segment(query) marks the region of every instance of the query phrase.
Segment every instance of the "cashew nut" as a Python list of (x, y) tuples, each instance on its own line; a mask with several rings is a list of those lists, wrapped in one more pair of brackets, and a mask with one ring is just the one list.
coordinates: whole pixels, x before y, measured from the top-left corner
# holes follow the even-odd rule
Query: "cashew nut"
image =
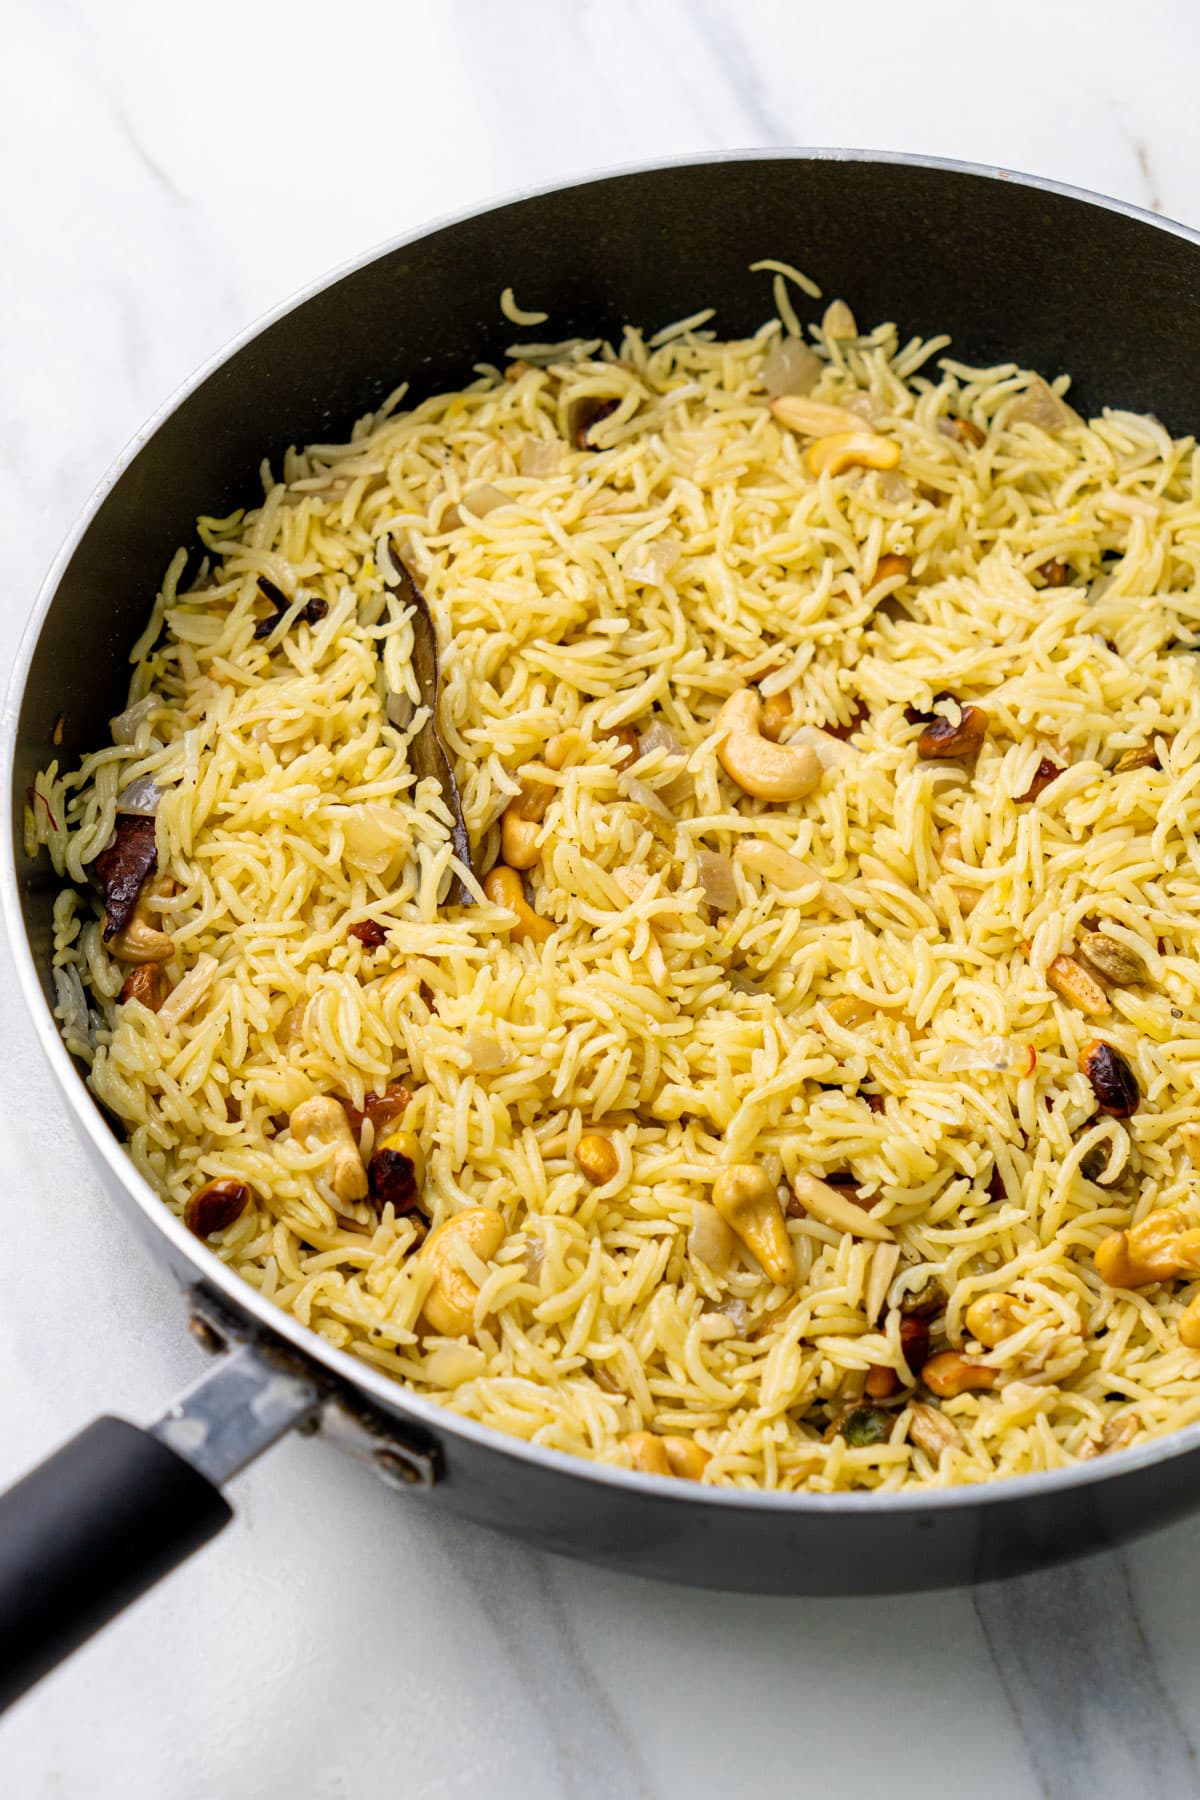
[(502, 816), (501, 827), (501, 846), (505, 863), (514, 870), (526, 870), (532, 868), (538, 859), (538, 843), (540, 828), (537, 820), (525, 817), (519, 810), (520, 802), (519, 798), (511, 803)]
[(132, 916), (124, 928), (112, 938), (108, 945), (109, 951), (118, 961), (135, 965), (164, 963), (171, 958), (174, 949), (172, 937), (153, 924), (140, 898)]
[(900, 460), (900, 447), (895, 441), (868, 431), (856, 431), (836, 434), (818, 439), (807, 450), (805, 460), (809, 470), (815, 477), (827, 472), (835, 476), (854, 466), (884, 470), (895, 468)]
[(289, 1123), (293, 1139), (306, 1151), (331, 1146), (333, 1153), (330, 1163), (329, 1180), (332, 1191), (342, 1202), (355, 1202), (366, 1197), (368, 1190), (367, 1173), (345, 1113), (339, 1102), (327, 1096), (315, 1096), (299, 1104), (291, 1113)]
[(720, 1217), (730, 1226), (772, 1281), (787, 1286), (795, 1281), (795, 1264), (776, 1185), (758, 1165), (732, 1165), (720, 1171), (713, 1184), (712, 1203)]
[(815, 788), (821, 779), (822, 767), (816, 752), (809, 745), (793, 746), (772, 743), (760, 734), (761, 702), (755, 690), (748, 688), (729, 697), (717, 718), (718, 743), (716, 752), (724, 770), (744, 792), (765, 800), (786, 801), (801, 798)]
[(633, 1468), (640, 1472), (700, 1481), (711, 1456), (691, 1439), (677, 1436), (660, 1436), (647, 1430), (630, 1434), (625, 1440)]
[(555, 928), (552, 923), (541, 918), (526, 902), (520, 876), (516, 870), (503, 864), (497, 864), (484, 879), (483, 890), (488, 899), (516, 914), (517, 922), (511, 929), (510, 935), (513, 942), (531, 941), (536, 944), (544, 943), (553, 933)]
[(772, 742), (777, 743), (787, 729), (792, 719), (792, 706), (788, 693), (784, 691), (771, 696), (764, 702), (762, 715), (759, 728), (762, 735)]
[(440, 1335), (455, 1336), (467, 1333), (472, 1329), (480, 1289), (460, 1265), (459, 1250), (463, 1246), (482, 1262), (488, 1262), (501, 1247), (508, 1232), (504, 1216), (494, 1208), (479, 1207), (465, 1210), (447, 1219), (430, 1234), (419, 1252), (418, 1261), (433, 1268), (434, 1278), (423, 1304), (423, 1316), (431, 1328)]
[(940, 1398), (951, 1398), (968, 1391), (978, 1389), (992, 1389), (996, 1384), (999, 1375), (995, 1369), (971, 1361), (955, 1352), (947, 1351), (934, 1356), (921, 1368), (921, 1378), (929, 1389)]

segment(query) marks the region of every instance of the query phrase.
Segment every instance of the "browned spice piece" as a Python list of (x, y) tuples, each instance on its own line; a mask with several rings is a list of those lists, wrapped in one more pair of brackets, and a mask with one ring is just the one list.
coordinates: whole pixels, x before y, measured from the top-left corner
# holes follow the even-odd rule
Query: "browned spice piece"
[(411, 1091), (398, 1079), (387, 1084), (383, 1093), (369, 1092), (364, 1096), (364, 1105), (361, 1110), (346, 1098), (341, 1101), (352, 1131), (358, 1137), (365, 1119), (370, 1120), (378, 1137), (389, 1124), (403, 1115), (412, 1099)]
[(938, 420), (937, 429), (941, 434), (966, 447), (980, 447), (986, 443), (986, 433), (972, 421), (956, 417), (947, 416)]
[(1121, 754), (1113, 768), (1113, 773), (1123, 773), (1145, 768), (1160, 769), (1162, 765), (1157, 751), (1153, 743), (1129, 748)]
[(864, 1391), (867, 1396), (874, 1399), (885, 1399), (891, 1397), (899, 1388), (899, 1378), (895, 1370), (887, 1365), (872, 1365), (867, 1372), (864, 1385)]
[(928, 1358), (930, 1341), (930, 1326), (927, 1318), (916, 1315), (906, 1315), (900, 1321), (900, 1342), (904, 1358), (910, 1369), (919, 1370)]
[[(272, 614), (268, 615), (256, 623), (254, 634), (256, 640), (263, 640), (272, 633), (291, 604), (281, 589), (267, 578), (260, 575), (257, 579), (258, 590), (274, 609)], [(312, 626), (328, 615), (328, 603), (323, 599), (315, 597), (306, 604), (299, 616)]]
[(884, 1097), (880, 1094), (870, 1093), (864, 1094), (860, 1093), (859, 1097), (865, 1100), (871, 1112), (876, 1115), (882, 1115), (886, 1110)]
[(245, 1184), (231, 1178), (220, 1178), (207, 1183), (192, 1194), (186, 1202), (183, 1217), (185, 1226), (199, 1238), (206, 1238), (225, 1230), (240, 1217), (250, 1199), (250, 1190)]
[(1049, 758), (1043, 757), (1039, 762), (1028, 788), (1024, 793), (1014, 796), (1015, 801), (1020, 804), (1036, 801), (1049, 785), (1066, 771)]
[(878, 561), (867, 585), (869, 591), (883, 581), (899, 577), (907, 578), (911, 572), (912, 562), (908, 556), (895, 553), (885, 553)]
[[(440, 669), (436, 627), (426, 599), (409, 569), (386, 540), (379, 551), (385, 586), (399, 597), (403, 605), (411, 611), (411, 627), (413, 636), (412, 667), (416, 675), (422, 706), (428, 710), (425, 722), (409, 741), (409, 764), (418, 777), (435, 779), (452, 818), (451, 844), (458, 861), (469, 870), (473, 869), (471, 847), (454, 770), (439, 728)], [(404, 697), (390, 693), (384, 706), (391, 724), (403, 731), (411, 720)], [(448, 899), (451, 904), (474, 905), (474, 898), (463, 881), (455, 876), (450, 885)]]
[(1071, 575), (1070, 566), (1064, 561), (1055, 557), (1038, 566), (1035, 572), (1040, 576), (1047, 587), (1058, 588), (1068, 585)]
[(921, 732), (917, 742), (918, 755), (924, 759), (939, 760), (974, 756), (979, 751), (988, 730), (989, 717), (985, 709), (972, 705), (960, 705), (960, 719), (955, 723), (940, 714)]
[(947, 1351), (938, 1354), (923, 1365), (921, 1372), (922, 1379), (932, 1392), (942, 1398), (951, 1398), (967, 1391), (992, 1389), (996, 1384), (999, 1375), (994, 1368), (972, 1361), (953, 1351)]
[(828, 735), (843, 741), (859, 729), (869, 716), (869, 708), (860, 698), (855, 703), (850, 720), (846, 722), (835, 722), (827, 724), (823, 728)]
[(1140, 1104), (1140, 1089), (1134, 1072), (1125, 1058), (1114, 1046), (1102, 1040), (1092, 1040), (1081, 1052), (1078, 1065), (1090, 1082), (1100, 1111), (1113, 1117), (1124, 1118), (1132, 1116)]
[(640, 752), (640, 743), (639, 734), (633, 726), (621, 726), (605, 733), (606, 737), (616, 738), (620, 747), (617, 757), (618, 764), (622, 764), (637, 758)]
[(590, 433), (593, 427), (619, 409), (620, 400), (612, 398), (605, 399), (599, 396), (585, 396), (573, 403), (569, 413), (568, 429), (571, 440), (578, 450), (592, 450), (596, 447), (590, 442)]
[(357, 923), (348, 928), (348, 936), (353, 937), (365, 947), (369, 949), (377, 949), (387, 942), (387, 930), (377, 921), (369, 919)]
[(61, 747), (64, 739), (64, 715), (60, 713), (55, 720), (51, 735), (51, 742), (54, 747)]
[(144, 964), (134, 967), (126, 977), (119, 994), (119, 1004), (136, 1000), (155, 1013), (159, 1011), (171, 990), (171, 985), (161, 965), (157, 964)]
[(144, 883), (157, 867), (154, 818), (120, 812), (117, 816), (114, 842), (96, 859), (95, 874), (104, 892), (105, 910), (103, 938), (107, 943), (130, 922)]

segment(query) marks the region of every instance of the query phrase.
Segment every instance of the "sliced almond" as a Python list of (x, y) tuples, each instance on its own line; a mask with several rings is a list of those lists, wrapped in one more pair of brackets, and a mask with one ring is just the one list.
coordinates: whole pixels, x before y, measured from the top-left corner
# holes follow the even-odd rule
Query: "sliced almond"
[(750, 839), (739, 844), (734, 853), (734, 861), (786, 892), (816, 883), (822, 900), (837, 917), (847, 919), (855, 917), (854, 906), (842, 887), (825, 879), (812, 865), (766, 841)]
[(804, 1172), (794, 1177), (791, 1184), (793, 1193), (807, 1213), (832, 1228), (857, 1237), (879, 1242), (893, 1242), (893, 1234), (887, 1225), (876, 1219), (829, 1184)]
[(835, 434), (861, 431), (864, 422), (861, 416), (844, 408), (798, 395), (781, 395), (770, 402), (770, 411), (781, 423), (800, 434), (814, 438)]

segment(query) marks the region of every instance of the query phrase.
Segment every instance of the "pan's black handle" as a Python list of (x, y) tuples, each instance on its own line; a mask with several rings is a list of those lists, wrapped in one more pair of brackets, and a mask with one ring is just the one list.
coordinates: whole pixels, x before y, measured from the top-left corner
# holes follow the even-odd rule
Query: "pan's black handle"
[(208, 1372), (148, 1431), (114, 1417), (101, 1417), (0, 1497), (0, 1711), (115, 1616), (219, 1532), (232, 1516), (221, 1486), (292, 1427), (317, 1412), (323, 1392), (304, 1366), (283, 1365), (278, 1355), (253, 1343), (242, 1343), (219, 1357)]
[(94, 1422), (0, 1497), (0, 1709), (10, 1704), (101, 1627), (220, 1531), (233, 1515), (218, 1487), (155, 1437), (117, 1417), (106, 1416)]

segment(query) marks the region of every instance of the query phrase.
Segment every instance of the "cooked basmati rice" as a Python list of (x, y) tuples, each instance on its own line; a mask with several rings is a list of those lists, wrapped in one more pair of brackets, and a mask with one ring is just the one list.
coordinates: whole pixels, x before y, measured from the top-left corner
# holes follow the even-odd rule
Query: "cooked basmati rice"
[[(768, 410), (762, 369), (782, 344), (775, 319), (749, 339), (723, 343), (700, 325), (607, 345), (518, 346), (525, 362), (401, 412), (402, 390), (342, 442), (289, 452), (254, 510), (200, 522), (209, 561), (186, 593), (176, 557), (140, 642), (119, 742), (40, 778), (26, 828), (68, 883), (56, 904), (58, 1016), (98, 1098), (126, 1125), (130, 1157), (173, 1209), (217, 1176), (245, 1182), (256, 1200), (212, 1245), (242, 1277), (320, 1334), (458, 1413), (540, 1444), (615, 1463), (642, 1429), (695, 1439), (713, 1483), (815, 1491), (947, 1485), (1048, 1468), (1200, 1418), (1200, 1356), (1180, 1343), (1176, 1323), (1196, 1284), (1110, 1290), (1091, 1261), (1103, 1236), (1165, 1206), (1200, 1224), (1194, 1094), (1200, 1060), (1200, 686), (1189, 644), (1200, 627), (1200, 469), (1194, 443), (1126, 411), (1079, 422), (1030, 371), (936, 360), (947, 340), (902, 344), (891, 324), (854, 339), (812, 332), (823, 366), (813, 398), (848, 407), (901, 449), (898, 470), (811, 476), (800, 439)], [(326, 1154), (294, 1143), (284, 1116), (313, 1094), (352, 1100), (402, 1075), (414, 1096), (405, 1118), (428, 1159), (424, 1199), (434, 1225), (469, 1205), (501, 1209), (509, 1234), (493, 1260), (460, 1259), (480, 1290), (471, 1332), (441, 1339), (423, 1327), (422, 1221), (335, 1199)], [(412, 631), (377, 562), (386, 535), (413, 567), (437, 623), (443, 662), (442, 720), (480, 873), (499, 855), (499, 818), (531, 764), (553, 791), (527, 891), (554, 936), (517, 944), (503, 907), (448, 907), (449, 816), (434, 782), (416, 787), (382, 687), (421, 699), (408, 667)], [(162, 904), (175, 996), (163, 1013), (115, 1002), (127, 971), (104, 948), (88, 870), (113, 833), (118, 796), (147, 776), (159, 787), (158, 864), (178, 886)], [(726, 1163), (760, 1164), (775, 1182), (850, 1172), (891, 1240), (869, 1242), (805, 1215), (788, 1220), (798, 1286), (775, 1287), (747, 1251), (715, 1272), (710, 1184)], [(826, 765), (817, 791), (788, 805), (749, 799), (720, 770), (712, 729), (723, 700), (749, 683), (791, 700), (794, 727)], [(1077, 1061), (1098, 1028), (1044, 979), (1088, 921), (1140, 953), (1150, 982), (1111, 990), (1100, 1032), (1135, 1068), (1144, 1099), (1131, 1120), (1101, 1116)], [(947, 1295), (932, 1341), (997, 1372), (998, 1386), (940, 1402), (954, 1442), (931, 1446), (900, 1349), (901, 1304), (934, 1277)], [(928, 710), (941, 690), (986, 707), (992, 727), (976, 762), (920, 762), (905, 707)], [(881, 1442), (853, 1444), (836, 1424), (873, 1367), (900, 1373)], [(990, 1293), (1014, 1298), (1017, 1325), (990, 1350), (969, 1339), (964, 1309)], [(658, 720), (685, 747), (686, 765), (661, 740), (631, 775), (613, 731)], [(582, 1133), (608, 1135), (618, 1172), (592, 1188), (573, 1160)], [(620, 403), (576, 449), (572, 408), (595, 397)], [(262, 575), (289, 603), (275, 630), (256, 641)], [(1066, 769), (1035, 801), (1020, 801), (1043, 757)], [(911, 559), (911, 577), (870, 588), (887, 554)], [(1162, 765), (1113, 772), (1121, 752), (1146, 744)], [(978, 448), (937, 428), (955, 416), (987, 433)], [(575, 731), (561, 770), (541, 760), (552, 735)], [(389, 932), (374, 951), (347, 934), (368, 918)], [(735, 884), (728, 912), (706, 904), (713, 880)], [(851, 996), (863, 1023), (841, 1024), (829, 1004)], [(1039, 568), (1066, 563), (1067, 585), (1042, 586)]]

